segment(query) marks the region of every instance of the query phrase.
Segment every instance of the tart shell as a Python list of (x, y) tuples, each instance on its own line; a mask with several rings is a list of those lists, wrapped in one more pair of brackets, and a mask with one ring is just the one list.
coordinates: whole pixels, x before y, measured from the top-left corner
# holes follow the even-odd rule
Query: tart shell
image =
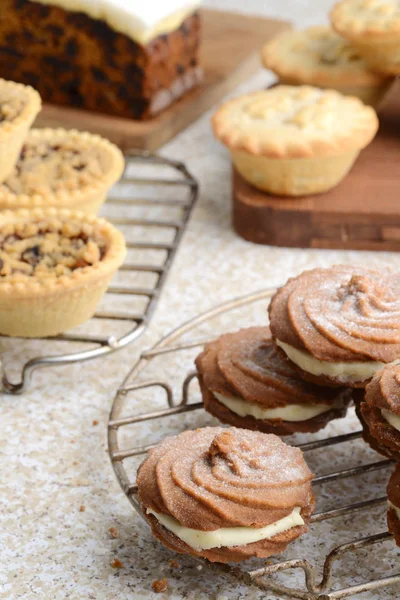
[(0, 214), (0, 228), (9, 223), (27, 221), (72, 219), (83, 224), (97, 224), (108, 245), (106, 253), (101, 261), (75, 270), (71, 274), (55, 278), (40, 280), (33, 277), (28, 281), (21, 281), (11, 275), (0, 282), (0, 334), (21, 337), (44, 337), (57, 335), (78, 325), (92, 317), (98, 304), (106, 290), (111, 279), (125, 258), (126, 251), (125, 242), (122, 234), (108, 222), (80, 212), (50, 208), (44, 209), (9, 211)]
[(78, 210), (84, 213), (96, 215), (105, 201), (109, 190), (121, 177), (125, 166), (124, 157), (118, 147), (102, 137), (85, 132), (80, 132), (76, 130), (54, 129), (31, 129), (28, 138), (36, 142), (55, 143), (73, 138), (79, 147), (79, 143), (101, 149), (107, 157), (107, 168), (102, 177), (81, 189), (69, 191), (68, 187), (53, 194), (41, 195), (16, 194), (10, 191), (0, 191), (0, 209), (8, 209), (15, 210), (21, 208), (26, 208), (30, 209), (51, 207)]
[(41, 99), (39, 93), (31, 87), (10, 81), (0, 79), (0, 95), (2, 90), (17, 95), (24, 96), (26, 100), (24, 107), (19, 115), (11, 121), (3, 123), (0, 128), (0, 182), (4, 181), (12, 171), (17, 161), (29, 130), (36, 117), (41, 109)]

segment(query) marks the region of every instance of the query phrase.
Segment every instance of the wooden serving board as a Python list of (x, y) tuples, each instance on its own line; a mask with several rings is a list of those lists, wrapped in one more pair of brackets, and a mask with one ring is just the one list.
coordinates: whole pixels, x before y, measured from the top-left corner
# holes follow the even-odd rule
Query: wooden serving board
[(255, 243), (289, 247), (400, 251), (400, 80), (392, 89), (380, 113), (380, 130), (373, 143), (362, 152), (350, 173), (339, 186), (324, 194), (293, 199), (288, 199), (268, 195), (248, 185), (237, 172), (233, 172), (233, 225), (237, 233), (247, 240)]
[(150, 150), (156, 149), (171, 139), (256, 71), (260, 66), (259, 50), (268, 39), (289, 26), (286, 22), (253, 16), (210, 10), (202, 10), (204, 28), (201, 55), (201, 65), (204, 71), (203, 83), (183, 97), (153, 119), (141, 122), (46, 104), (35, 125), (41, 127), (56, 127), (75, 128), (99, 134), (109, 139), (123, 148), (133, 147)]

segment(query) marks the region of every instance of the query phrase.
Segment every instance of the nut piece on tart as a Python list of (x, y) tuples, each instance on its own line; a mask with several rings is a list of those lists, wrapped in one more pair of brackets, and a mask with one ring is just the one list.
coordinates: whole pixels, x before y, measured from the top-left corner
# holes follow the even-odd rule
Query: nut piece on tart
[(0, 79), (0, 182), (4, 181), (13, 169), (19, 157), (24, 141), (33, 122), (41, 109), (41, 98), (37, 91), (30, 87), (11, 81)]
[(77, 210), (90, 214), (97, 214), (106, 198), (108, 191), (121, 177), (124, 167), (124, 159), (120, 150), (113, 144), (100, 136), (74, 130), (52, 129), (33, 129), (28, 134), (15, 167), (0, 187), (0, 209), (36, 208), (43, 207), (67, 208), (73, 210)]
[(79, 212), (62, 209), (43, 209), (8, 211), (0, 213), (0, 334), (24, 337), (42, 337), (56, 335), (77, 326), (90, 318), (94, 313), (113, 276), (124, 260), (126, 252), (125, 242), (122, 233), (105, 220)]
[(279, 355), (272, 344), (269, 327), (251, 327), (237, 332), (223, 335), (205, 347), (203, 351), (196, 359), (196, 365), (205, 408), (210, 413), (223, 422), (238, 427), (283, 435), (288, 435), (298, 432), (308, 433), (315, 432), (323, 428), (333, 419), (344, 417), (351, 400), (351, 390), (344, 388), (326, 388), (304, 381), (297, 372), (293, 371)]
[(138, 471), (137, 480), (139, 498), (144, 516), (151, 526), (153, 535), (169, 548), (180, 553), (203, 557), (212, 562), (238, 562), (254, 557), (265, 558), (282, 552), (288, 544), (307, 532), (315, 501), (311, 485), (312, 475), (300, 449), (289, 446), (275, 435), (234, 428), (206, 427), (165, 439), (150, 451)]

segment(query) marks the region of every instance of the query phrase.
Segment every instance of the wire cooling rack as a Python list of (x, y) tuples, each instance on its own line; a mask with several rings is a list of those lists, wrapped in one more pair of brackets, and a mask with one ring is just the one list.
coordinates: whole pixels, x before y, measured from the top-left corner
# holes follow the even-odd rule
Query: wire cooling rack
[[(390, 586), (400, 583), (400, 573), (396, 565), (397, 559), (394, 542), (385, 525), (386, 505), (385, 486), (393, 466), (390, 460), (383, 460), (360, 441), (361, 431), (355, 430), (326, 437), (311, 436), (314, 440), (296, 444), (303, 450), (309, 463), (315, 452), (316, 464), (311, 463), (316, 476), (313, 482), (317, 498), (335, 498), (334, 508), (319, 510), (313, 515), (310, 533), (292, 546), (289, 558), (277, 557), (272, 564), (256, 564), (251, 568), (212, 564), (199, 559), (205, 566), (234, 577), (240, 583), (274, 593), (278, 596), (311, 600), (337, 600), (368, 592), (370, 598), (383, 598), (382, 594), (390, 594)], [(265, 322), (265, 305), (275, 289), (268, 289), (224, 304), (189, 321), (165, 337), (153, 348), (144, 352), (117, 393), (110, 415), (108, 437), (110, 457), (119, 483), (136, 511), (142, 516), (135, 481), (137, 468), (147, 451), (166, 435), (208, 424), (210, 417), (204, 412), (193, 368), (186, 368), (186, 362), (190, 365), (204, 342), (217, 337), (223, 327), (233, 329), (258, 322), (250, 310), (249, 323), (244, 322), (236, 315), (262, 302)], [(326, 472), (322, 452), (330, 452), (329, 466), (345, 461), (341, 468)], [(367, 513), (373, 513), (372, 523), (375, 530), (366, 535), (362, 520)], [(374, 577), (374, 561), (384, 560), (384, 572)], [(355, 465), (348, 466), (355, 451), (354, 444), (360, 444), (361, 452)], [(339, 531), (344, 543), (336, 544), (329, 539), (333, 531)], [(311, 558), (302, 543), (309, 540), (316, 551)], [(192, 337), (194, 333), (205, 328), (208, 335), (200, 338)], [(132, 439), (136, 442), (142, 436), (145, 443), (132, 447)], [(157, 375), (147, 378), (154, 362)], [(144, 412), (138, 411), (138, 405), (155, 408)], [(226, 317), (235, 310), (235, 320)], [(316, 531), (319, 526), (331, 531)], [(398, 598), (395, 593), (384, 598)], [(353, 581), (348, 583), (350, 569)]]
[[(73, 331), (40, 341), (40, 349), (50, 344), (49, 355), (35, 356), (37, 341), (23, 340), (24, 351), (32, 347), (33, 356), (23, 362), (20, 368), (19, 382), (11, 382), (2, 359), (0, 365), (1, 392), (20, 394), (26, 387), (34, 370), (40, 367), (63, 365), (92, 359), (109, 354), (126, 346), (138, 338), (144, 331), (153, 313), (198, 194), (198, 185), (183, 163), (145, 152), (132, 150), (126, 153), (126, 167), (122, 179), (112, 191), (102, 213), (125, 234), (128, 251), (128, 256), (109, 288), (99, 309), (89, 322)], [(4, 343), (18, 343), (17, 339), (0, 337)], [(141, 281), (146, 282), (143, 287), (137, 284)]]

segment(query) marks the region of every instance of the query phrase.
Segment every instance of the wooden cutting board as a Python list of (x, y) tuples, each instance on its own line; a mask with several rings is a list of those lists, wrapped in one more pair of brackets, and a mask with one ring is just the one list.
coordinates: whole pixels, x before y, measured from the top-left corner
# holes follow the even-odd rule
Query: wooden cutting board
[(210, 10), (202, 10), (204, 28), (201, 55), (201, 64), (205, 73), (203, 83), (152, 120), (140, 122), (51, 105), (46, 105), (34, 126), (75, 128), (99, 134), (109, 139), (123, 148), (157, 149), (175, 136), (256, 71), (260, 66), (259, 50), (268, 39), (289, 26), (286, 22), (253, 16)]
[(233, 225), (237, 233), (249, 241), (261, 244), (290, 247), (400, 251), (400, 81), (395, 84), (379, 114), (380, 120), (380, 130), (372, 144), (362, 152), (350, 173), (339, 186), (327, 193), (298, 199), (288, 199), (268, 195), (248, 185), (238, 173), (233, 172)]

